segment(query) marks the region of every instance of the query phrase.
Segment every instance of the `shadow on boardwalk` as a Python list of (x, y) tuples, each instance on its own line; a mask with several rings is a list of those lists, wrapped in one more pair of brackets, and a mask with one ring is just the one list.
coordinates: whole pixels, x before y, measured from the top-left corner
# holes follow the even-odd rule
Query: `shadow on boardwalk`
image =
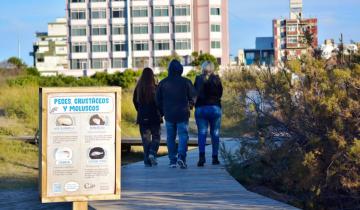
[[(145, 168), (142, 163), (135, 163), (122, 168), (122, 201), (92, 202), (91, 207), (102, 210), (119, 209), (134, 209), (136, 210), (151, 209), (245, 209), (250, 210), (289, 209), (297, 209), (293, 207), (248, 191), (229, 175), (223, 166), (213, 166), (209, 163), (203, 168), (196, 167), (196, 163), (198, 158), (196, 150), (189, 152), (188, 161), (189, 168), (186, 170), (168, 168), (168, 161), (167, 157), (159, 158), (159, 166), (154, 168)], [(207, 147), (208, 162), (211, 162), (210, 158), (211, 154), (211, 147)]]

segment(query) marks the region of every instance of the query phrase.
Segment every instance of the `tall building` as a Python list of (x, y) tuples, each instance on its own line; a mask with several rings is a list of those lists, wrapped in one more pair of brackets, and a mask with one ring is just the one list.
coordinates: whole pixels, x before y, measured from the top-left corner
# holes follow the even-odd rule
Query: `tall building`
[(66, 8), (67, 14), (68, 44), (69, 51), (68, 60), (70, 69), (68, 74), (81, 74), (85, 69), (88, 74), (105, 70), (109, 72), (120, 71), (130, 68), (142, 68), (146, 66), (157, 68), (163, 57), (176, 54), (182, 57), (182, 61), (185, 66), (189, 66), (191, 61), (191, 55), (193, 51), (213, 54), (223, 66), (229, 63), (228, 10), (228, 0), (67, 0)]
[(316, 18), (303, 18), (302, 9), (302, 0), (290, 0), (290, 19), (277, 19), (273, 20), (273, 32), (274, 40), (275, 60), (275, 64), (277, 66), (287, 60), (298, 58), (302, 55), (306, 53), (309, 45), (307, 42), (305, 34), (311, 35), (312, 39), (312, 43), (310, 43), (313, 48), (318, 48), (318, 23)]
[(66, 18), (57, 18), (55, 22), (48, 23), (48, 32), (40, 32), (36, 33), (37, 41), (33, 45), (33, 50), (30, 54), (34, 59), (34, 65), (39, 71), (43, 75), (55, 75), (59, 73), (57, 72), (68, 70), (68, 60), (67, 39)]

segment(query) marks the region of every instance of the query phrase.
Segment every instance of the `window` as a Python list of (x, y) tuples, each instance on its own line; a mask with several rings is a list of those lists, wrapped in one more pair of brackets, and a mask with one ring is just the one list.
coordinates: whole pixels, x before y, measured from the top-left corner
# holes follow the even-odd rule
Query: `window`
[(220, 49), (221, 48), (221, 44), (220, 41), (212, 41), (211, 44), (211, 48), (214, 49)]
[(169, 24), (167, 23), (158, 23), (154, 24), (154, 33), (169, 33)]
[(291, 44), (295, 44), (299, 41), (297, 41), (297, 37), (289, 37), (287, 40), (288, 43)]
[(71, 69), (87, 69), (87, 60), (85, 59), (75, 59), (71, 60)]
[(92, 29), (92, 35), (96, 36), (107, 35), (107, 30), (105, 25), (101, 25), (103, 26), (93, 26)]
[(92, 52), (107, 52), (107, 43), (105, 42), (94, 42), (92, 45)]
[(211, 8), (211, 15), (219, 16), (220, 14), (220, 8)]
[(91, 0), (91, 2), (106, 2), (106, 0)]
[(137, 68), (144, 68), (145, 66), (149, 66), (149, 58), (145, 57), (136, 57), (138, 58), (134, 58), (133, 63), (134, 67)]
[(115, 18), (121, 18), (125, 17), (125, 12), (124, 8), (116, 8), (114, 9), (113, 9), (112, 13), (112, 17)]
[(175, 6), (175, 16), (189, 16), (190, 14), (190, 6), (186, 6), (188, 5), (184, 6)]
[(146, 17), (148, 16), (148, 12), (147, 7), (134, 7), (132, 10), (132, 17)]
[(127, 66), (127, 62), (126, 58), (113, 58), (112, 61), (112, 67), (115, 68), (126, 68)]
[(72, 52), (75, 53), (86, 53), (87, 51), (87, 43), (72, 43)]
[(86, 36), (86, 26), (73, 26), (71, 29), (71, 36)]
[(157, 17), (162, 16), (169, 16), (169, 10), (167, 6), (162, 6), (164, 7), (155, 7), (154, 9), (153, 16)]
[(148, 32), (148, 24), (134, 24), (133, 27), (133, 34), (147, 34)]
[(295, 26), (288, 26), (287, 29), (288, 32), (296, 32), (297, 31), (297, 27)]
[(175, 43), (175, 49), (178, 50), (190, 50), (191, 48), (191, 41), (188, 39), (184, 39), (186, 40), (176, 40)]
[(71, 13), (71, 19), (75, 20), (86, 19), (86, 11), (84, 10), (72, 10)]
[(112, 33), (113, 35), (117, 35), (126, 34), (126, 29), (124, 25), (114, 25), (112, 28)]
[(211, 24), (211, 32), (220, 32), (221, 30), (221, 28), (220, 24)]
[(115, 52), (126, 51), (126, 46), (125, 42), (114, 42), (113, 45), (113, 51)]
[(134, 41), (133, 44), (133, 50), (136, 51), (145, 51), (149, 50), (149, 46), (147, 41)]
[(85, 2), (85, 0), (71, 0), (71, 3), (81, 3)]
[(106, 10), (104, 9), (95, 9), (97, 10), (93, 10), (91, 13), (91, 18), (94, 19), (106, 19)]
[(101, 69), (109, 67), (107, 65), (107, 60), (105, 59), (93, 59), (92, 62), (92, 68), (95, 69)]
[(157, 50), (170, 50), (170, 44), (168, 40), (158, 40), (160, 41), (155, 41), (154, 44), (154, 49)]
[(190, 32), (190, 23), (188, 22), (184, 22), (186, 23), (175, 23), (175, 32), (178, 33), (185, 33)]

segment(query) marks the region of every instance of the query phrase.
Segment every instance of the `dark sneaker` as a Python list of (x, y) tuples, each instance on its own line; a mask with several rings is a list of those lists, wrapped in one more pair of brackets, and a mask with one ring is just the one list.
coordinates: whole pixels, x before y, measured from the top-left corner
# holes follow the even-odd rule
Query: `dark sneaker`
[(187, 164), (185, 163), (186, 162), (180, 159), (178, 159), (177, 163), (181, 169), (187, 169)]
[(146, 168), (151, 167), (152, 167), (152, 165), (147, 163), (144, 164), (144, 165)]
[(200, 167), (204, 167), (204, 165), (206, 162), (205, 154), (204, 153), (200, 153), (199, 158), (199, 160), (197, 166)]
[(212, 159), (212, 165), (220, 165), (220, 163), (218, 159), (218, 156), (213, 156)]
[(177, 165), (174, 163), (170, 163), (169, 166), (169, 168), (177, 168)]
[(150, 161), (152, 166), (157, 166), (158, 164), (156, 157), (153, 155), (149, 155), (149, 159)]

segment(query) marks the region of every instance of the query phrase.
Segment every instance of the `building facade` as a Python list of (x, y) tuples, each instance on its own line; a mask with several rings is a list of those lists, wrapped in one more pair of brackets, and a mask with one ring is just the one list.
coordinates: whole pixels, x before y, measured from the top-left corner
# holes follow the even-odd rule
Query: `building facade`
[[(274, 40), (275, 62), (276, 67), (284, 62), (284, 61), (293, 59), (298, 58), (302, 55), (307, 53), (308, 51), (309, 44), (314, 48), (318, 48), (318, 22), (316, 18), (303, 18), (302, 11), (302, 0), (290, 0), (290, 19), (277, 19), (273, 20), (273, 34)], [(308, 43), (306, 36), (307, 34), (311, 36), (311, 41), (312, 43)]]
[(229, 63), (228, 23), (227, 0), (67, 0), (66, 8), (67, 14), (68, 45), (69, 52), (68, 56), (69, 74), (77, 75), (86, 70), (88, 75), (98, 71), (114, 72), (129, 69), (135, 69), (147, 66), (158, 68), (163, 57), (176, 54), (181, 57), (184, 65), (189, 66), (191, 62), (191, 54), (195, 51), (206, 53), (212, 53), (223, 66)]
[(34, 57), (34, 65), (39, 71), (43, 75), (55, 75), (59, 72), (68, 70), (68, 60), (67, 37), (67, 33), (66, 18), (59, 18), (55, 21), (48, 24), (48, 32), (40, 32), (36, 33), (37, 41), (33, 45), (33, 52), (29, 53)]

